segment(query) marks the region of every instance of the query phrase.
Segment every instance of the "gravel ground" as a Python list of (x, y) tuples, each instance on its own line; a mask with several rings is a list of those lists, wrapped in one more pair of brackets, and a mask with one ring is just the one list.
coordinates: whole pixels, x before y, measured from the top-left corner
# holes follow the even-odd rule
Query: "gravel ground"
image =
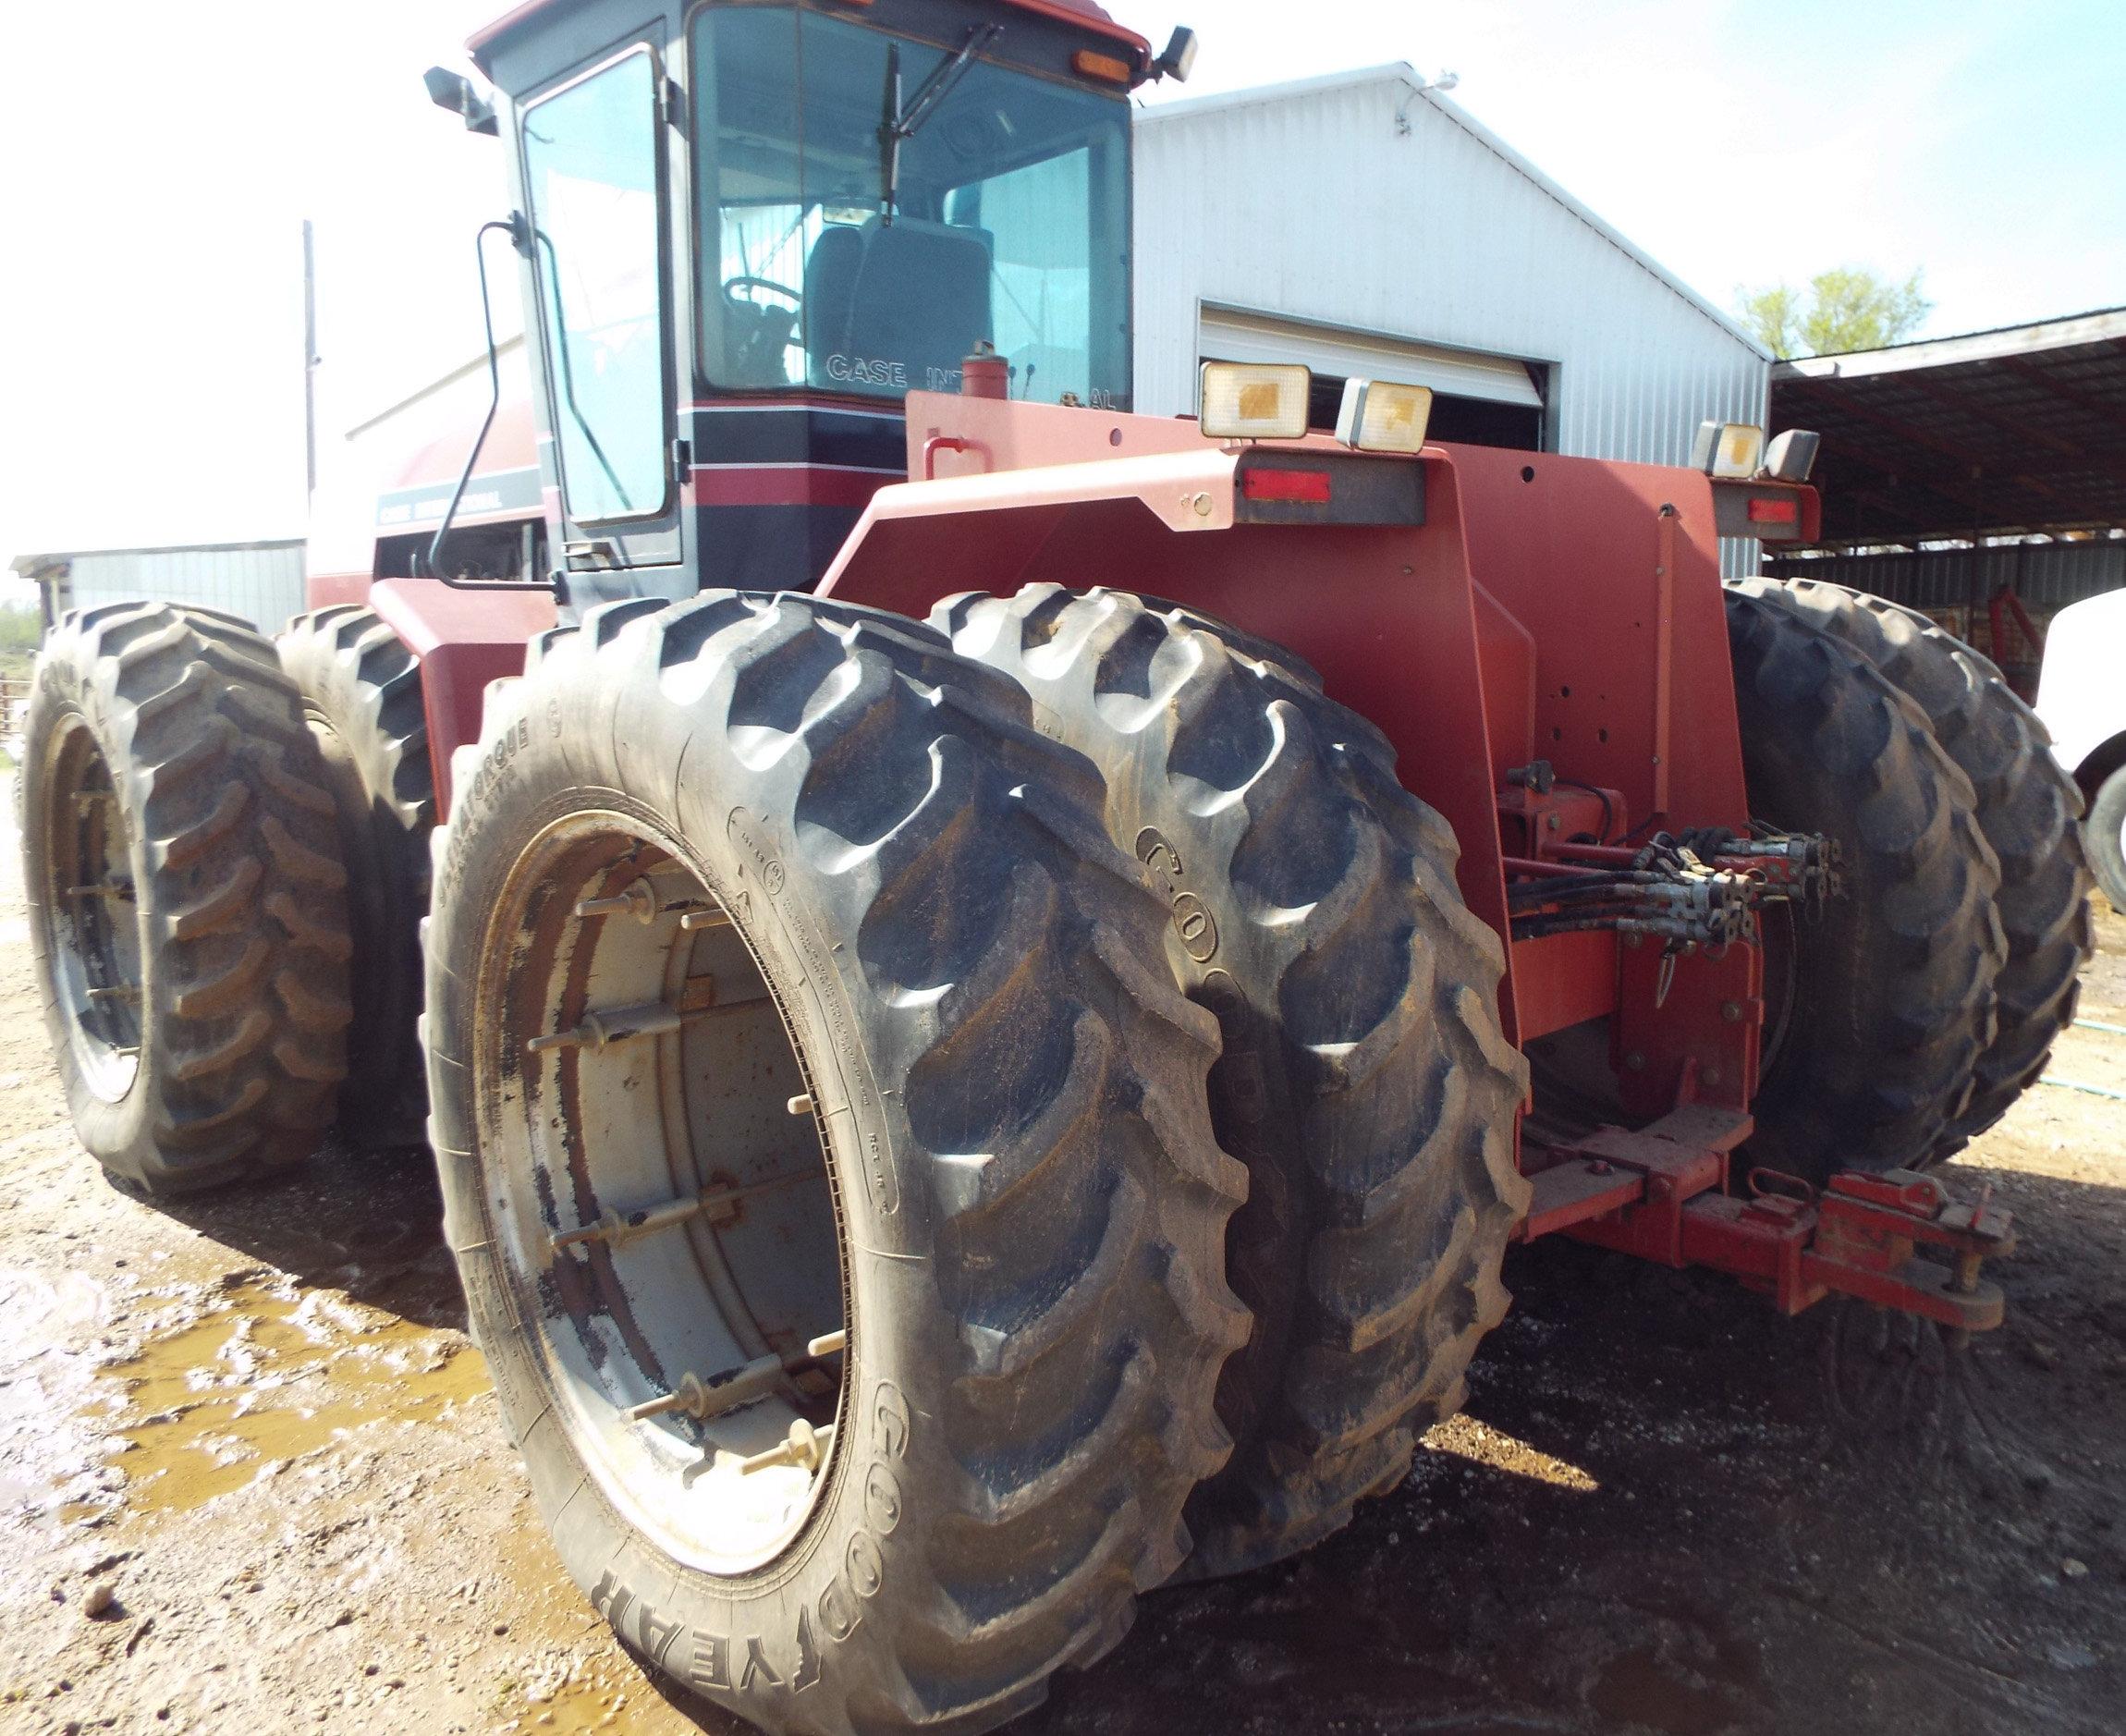
[[(1480, 1357), (1468, 1414), (1433, 1433), (1408, 1484), (1296, 1564), (1148, 1598), (1127, 1643), (1088, 1674), (1066, 1676), (1021, 1731), (1206, 1736), (1245, 1731), (2014, 1732), (2126, 1730), (2126, 1103), (2047, 1086), (1951, 1168), (1954, 1186), (1990, 1185), (2023, 1225), (2023, 1251), (2001, 1266), (2010, 1323), (1962, 1356), (1859, 1312), (1784, 1320), (1734, 1288), (1553, 1243), (1517, 1253), (1509, 1274), (1519, 1305)], [(69, 1134), (38, 1012), (18, 892), (0, 894), (0, 1730), (686, 1731), (697, 1715), (643, 1676), (559, 1571), (463, 1325), (426, 1156), (336, 1152), (259, 1192), (156, 1210), (107, 1184)], [(2126, 1035), (2079, 1028), (2060, 1045), (2056, 1075), (2126, 1090)], [(2106, 915), (2083, 1015), (2126, 1025), (2126, 922)]]

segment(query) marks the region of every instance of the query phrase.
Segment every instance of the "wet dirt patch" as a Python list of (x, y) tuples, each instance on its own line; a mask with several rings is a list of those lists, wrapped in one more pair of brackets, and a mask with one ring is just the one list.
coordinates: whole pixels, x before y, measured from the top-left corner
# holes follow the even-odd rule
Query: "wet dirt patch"
[(141, 1512), (188, 1510), (277, 1470), (354, 1430), (382, 1421), (430, 1421), (490, 1388), (482, 1357), (459, 1339), (377, 1312), (339, 1295), (253, 1278), (227, 1286), (225, 1298), (190, 1325), (148, 1338), (139, 1352), (99, 1369), (100, 1384), (116, 1383), (122, 1388), (116, 1415), (102, 1406), (98, 1420), (112, 1430), (128, 1507)]

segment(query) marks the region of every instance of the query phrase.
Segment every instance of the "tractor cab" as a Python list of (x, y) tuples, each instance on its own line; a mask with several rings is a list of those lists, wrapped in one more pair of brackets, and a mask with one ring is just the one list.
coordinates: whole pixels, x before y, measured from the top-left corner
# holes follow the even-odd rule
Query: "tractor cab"
[(791, 4), (710, 3), (652, 12), (605, 0), (533, 0), (473, 39), (472, 54), (501, 96), (498, 114), (449, 74), (431, 75), (436, 98), (509, 142), (517, 248), (534, 345), (533, 388), (555, 581), (565, 608), (632, 594), (683, 596), (712, 585), (802, 589), (817, 581), (876, 487), (904, 477), (903, 399), (910, 390), (957, 391), (967, 356), (995, 351), (1010, 397), (1128, 409), (1130, 388), (1130, 91), (1148, 79), (1184, 72), (1193, 41), (1183, 33), (1161, 57), (1088, 0), (800, 0)]

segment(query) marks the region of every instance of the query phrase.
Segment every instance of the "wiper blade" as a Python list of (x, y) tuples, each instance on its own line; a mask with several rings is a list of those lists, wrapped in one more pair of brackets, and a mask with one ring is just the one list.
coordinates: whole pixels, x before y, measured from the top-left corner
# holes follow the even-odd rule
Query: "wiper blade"
[(900, 46), (897, 41), (888, 44), (880, 139), (882, 221), (890, 226), (897, 209), (901, 144), (913, 138), (957, 85), (974, 58), (1004, 31), (1000, 23), (971, 27), (965, 41), (953, 57), (939, 62), (904, 107), (901, 92)]

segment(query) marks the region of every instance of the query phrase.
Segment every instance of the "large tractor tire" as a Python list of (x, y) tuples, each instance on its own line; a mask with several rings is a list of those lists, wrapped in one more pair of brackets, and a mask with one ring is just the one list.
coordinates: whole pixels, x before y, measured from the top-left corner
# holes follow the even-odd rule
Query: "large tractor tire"
[(1295, 1553), (1348, 1522), (1357, 1498), (1393, 1487), (1408, 1471), (1417, 1432), (1460, 1409), (1475, 1345), (1509, 1306), (1499, 1270), (1507, 1238), (1528, 1196), (1513, 1160), (1513, 1124), (1526, 1073), (1495, 1011), (1503, 959), (1495, 933), (1468, 911), (1455, 886), (1456, 842), (1445, 821), (1399, 788), (1386, 740), (1270, 648), (1190, 611), (1099, 589), (1081, 593), (1044, 583), (1005, 599), (972, 593), (943, 601), (930, 617), (959, 651), (1007, 673), (1032, 693), (1037, 727), (1091, 758), (1106, 776), (1108, 834), (1157, 874), (1173, 907), (1163, 950), (1176, 979), (1220, 1021), (1225, 1047), (1209, 1082), (1218, 1142), (1250, 1168), (1250, 1199), (1232, 1222), (1228, 1273), (1256, 1328), (1220, 1382), (1219, 1413), (1237, 1443), (1232, 1461), (1191, 1501), (1191, 1578), (1238, 1572)]
[(823, 599), (711, 593), (687, 604), (617, 603), (547, 638), (521, 680), (491, 691), (483, 740), (456, 761), (454, 813), (437, 834), (427, 1001), (433, 1135), (472, 1326), (564, 1562), (624, 1641), (654, 1669), (771, 1731), (985, 1730), (1038, 1702), (1052, 1669), (1091, 1663), (1121, 1639), (1138, 1591), (1161, 1583), (1185, 1558), (1184, 1500), (1230, 1453), (1214, 1407), (1219, 1367), (1249, 1330), (1223, 1276), (1225, 1231), (1247, 1175), (1214, 1141), (1204, 1090), (1218, 1032), (1158, 964), (1166, 907), (1103, 832), (1094, 768), (1032, 730), (1025, 695), (918, 624)]
[(1945, 1129), (1930, 1155), (1946, 1158), (1993, 1124), (2042, 1073), (2057, 1034), (2073, 1020), (2081, 972), (2095, 947), (2088, 897), (2093, 882), (2079, 827), (2082, 793), (2053, 760), (2046, 728), (1986, 659), (1919, 615), (1880, 599), (1819, 581), (1751, 579), (1733, 587), (1766, 604), (1786, 608), (1857, 653), (1925, 712), (1937, 741), (1973, 787), (1977, 825), (1998, 862), (2001, 880), (1995, 899), (2009, 949), (1995, 984), (1996, 1033), (1974, 1062), (1970, 1101)]
[(2098, 786), (2089, 806), (2085, 833), (2095, 876), (2115, 911), (2126, 916), (2126, 766), (2115, 771)]
[(368, 607), (342, 604), (296, 617), (275, 642), (281, 666), (301, 695), (306, 721), (318, 744), (336, 813), (342, 857), (349, 871), (349, 916), (360, 962), (351, 983), (354, 1021), (348, 1038), (348, 1076), (340, 1094), (339, 1125), (343, 1138), (367, 1148), (421, 1144), (425, 1139), (426, 1069), (416, 1029), (423, 987), (419, 924), (427, 909), (434, 792), (419, 662), (385, 621)]
[(1779, 599), (1732, 587), (1725, 595), (1750, 814), (1786, 831), (1827, 835), (1839, 849), (1841, 889), (1818, 914), (1773, 913), (1766, 921), (1766, 1025), (1754, 1135), (1741, 1154), (1744, 1162), (1820, 1183), (1839, 1169), (1920, 1168), (1938, 1157), (1971, 1100), (1974, 1070), (1997, 1034), (1995, 984), (2009, 952), (1997, 904), (1998, 862), (1977, 821), (1973, 785), (1944, 751), (1924, 712), (1864, 657)]
[(350, 944), (331, 797), (299, 703), (265, 639), (237, 619), (202, 609), (139, 602), (68, 613), (50, 633), (38, 662), (27, 726), (22, 825), (32, 944), (61, 1078), (80, 1142), (112, 1175), (164, 1197), (280, 1170), (309, 1156), (329, 1124), (345, 1062)]

